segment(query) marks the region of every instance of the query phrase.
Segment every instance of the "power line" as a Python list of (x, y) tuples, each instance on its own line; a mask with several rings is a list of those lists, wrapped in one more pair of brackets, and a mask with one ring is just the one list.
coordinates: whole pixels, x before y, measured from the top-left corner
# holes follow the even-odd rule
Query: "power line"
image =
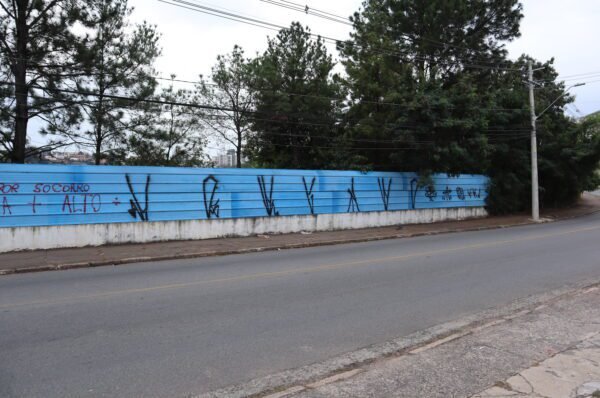
[[(303, 13), (350, 26), (355, 26), (345, 17), (323, 11), (310, 7), (306, 3), (305, 5), (286, 0), (259, 0), (263, 2)], [(424, 37), (420, 37), (419, 39), (433, 44), (438, 47), (445, 49), (449, 47), (460, 49), (468, 51), (472, 51), (472, 49)], [(398, 32), (404, 37), (416, 44), (417, 39), (404, 32)], [(487, 63), (488, 64), (498, 66), (496, 62)], [(477, 60), (477, 59), (481, 60), (483, 58), (475, 57), (473, 59)], [(324, 15), (318, 15), (320, 14), (326, 14)]]
[(592, 74), (584, 76), (577, 77), (573, 77), (561, 79), (559, 80), (563, 81), (570, 81), (586, 79), (600, 77), (600, 72), (596, 74)]
[[(265, 89), (250, 87), (251, 90), (262, 92), (270, 92), (276, 94), (280, 94), (292, 96), (304, 97), (320, 99), (325, 99), (337, 102), (351, 101), (351, 98), (332, 97), (313, 94), (303, 94), (269, 89)], [(411, 109), (419, 109), (419, 106), (383, 101), (378, 101), (360, 100), (360, 103), (365, 104), (371, 104), (381, 106), (390, 106)], [(223, 91), (225, 91), (217, 84), (204, 82), (202, 81), (195, 81), (179, 79), (174, 79), (163, 77), (157, 77), (155, 79), (197, 85), (204, 84), (212, 87), (216, 87)], [(505, 111), (506, 112), (512, 111), (523, 112), (528, 111), (528, 109), (522, 108), (485, 108), (479, 107), (475, 110)], [(457, 107), (450, 105), (443, 105), (444, 108), (452, 109), (456, 109)], [(442, 106), (442, 105), (428, 104), (430, 106)]]
[[(280, 94), (292, 96), (304, 97), (320, 99), (326, 99), (337, 102), (353, 101), (351, 98), (331, 97), (320, 95), (295, 93), (269, 89), (262, 89), (251, 87), (252, 90), (263, 92), (271, 92), (275, 94)], [(382, 101), (373, 101), (361, 99), (359, 103), (366, 104), (370, 104), (380, 106), (387, 106), (398, 107), (408, 109), (420, 109), (421, 107), (413, 105)], [(198, 85), (203, 84), (210, 86), (216, 87), (223, 91), (225, 91), (216, 84), (199, 81), (195, 81), (162, 77), (158, 76), (156, 79), (160, 80), (183, 83)], [(493, 108), (477, 107), (472, 110), (485, 110), (503, 112), (525, 112), (529, 109), (521, 108)], [(438, 106), (450, 109), (456, 109), (457, 107), (451, 105), (431, 104), (427, 104), (427, 106), (434, 107)], [(36, 64), (37, 67), (62, 67), (58, 65), (42, 65)], [(84, 68), (80, 68), (70, 65), (63, 67), (80, 70), (85, 70)]]
[[(421, 148), (424, 146), (437, 146), (439, 143), (431, 142), (424, 143), (417, 143), (411, 146), (411, 143), (402, 143), (408, 146), (397, 146), (389, 147), (391, 146), (377, 147), (360, 147), (350, 146), (343, 149), (347, 150), (368, 150), (375, 151), (386, 150), (390, 151), (405, 150), (416, 150)], [(297, 148), (314, 149), (335, 149), (339, 150), (342, 149), (339, 145), (335, 146), (313, 145), (287, 144), (268, 142), (266, 146)], [(490, 143), (507, 142), (513, 140), (527, 139), (529, 135), (522, 135), (524, 136), (513, 137), (509, 137), (503, 140), (495, 140)]]
[(599, 82), (600, 82), (600, 79), (596, 80), (588, 81), (584, 81), (585, 83), (585, 85), (593, 84)]
[(597, 71), (588, 72), (569, 75), (559, 75), (559, 77), (566, 78), (576, 77), (594, 74), (600, 74), (600, 70)]
[[(318, 13), (331, 16), (332, 17), (344, 20), (346, 20), (347, 22), (348, 18), (346, 17), (340, 16), (336, 14), (321, 10), (316, 9), (313, 7), (309, 7), (308, 5), (304, 5), (306, 10), (308, 11), (309, 9)], [(303, 6), (301, 4), (286, 0), (279, 0), (281, 1), (290, 4)]]
[[(286, 30), (290, 28), (276, 24), (248, 17), (238, 14), (224, 11), (183, 0), (158, 0), (164, 3), (194, 11), (230, 20), (272, 30)], [(516, 71), (523, 72), (523, 69), (509, 68), (491, 67), (487, 65), (471, 64), (456, 62), (448, 62), (448, 65), (459, 65), (467, 68), (480, 69), (486, 69), (504, 71)], [(431, 60), (427, 58), (399, 52), (395, 50), (393, 51), (379, 51), (380, 54), (391, 55), (400, 58), (407, 55), (417, 60), (430, 62)], [(346, 45), (345, 41), (329, 37), (308, 32), (309, 35), (325, 41), (329, 41), (337, 45)], [(409, 59), (403, 59), (405, 62), (414, 64), (414, 61)], [(352, 45), (361, 48), (362, 46), (353, 43)], [(371, 51), (376, 52), (371, 49), (365, 49)]]
[[(387, 151), (412, 151), (428, 147), (437, 146), (438, 143), (431, 141), (426, 141), (422, 142), (395, 142), (398, 144), (402, 144), (402, 146), (364, 147), (351, 146), (353, 145), (342, 148), (338, 145), (325, 145), (321, 144), (315, 145), (308, 143), (304, 144), (292, 143), (278, 143), (268, 142), (265, 146), (271, 146), (285, 148), (321, 149), (333, 149), (349, 151), (354, 151), (358, 150), (363, 151), (367, 150), (374, 151), (386, 150)], [(521, 135), (519, 136), (514, 136), (503, 138), (491, 139), (487, 140), (489, 144), (498, 144), (528, 138), (528, 135)], [(89, 143), (73, 141), (73, 145), (89, 146), (93, 146), (93, 143)], [(203, 148), (218, 150), (224, 150), (222, 148), (207, 146), (203, 146)], [(74, 134), (74, 138), (81, 138), (79, 134)], [(276, 135), (278, 134), (260, 133), (266, 135)], [(313, 135), (306, 138), (315, 138)], [(326, 137), (330, 139), (335, 137)], [(247, 142), (244, 146), (248, 146)]]
[[(409, 145), (411, 148), (399, 147), (393, 147), (388, 149), (417, 149), (421, 146), (426, 145), (430, 145), (434, 146), (440, 143), (432, 140), (410, 141), (403, 140), (361, 139), (353, 139), (345, 136), (344, 140), (348, 142), (357, 142), (372, 143)], [(495, 135), (491, 134), (485, 135), (490, 143), (508, 141), (515, 139), (526, 138), (528, 135), (528, 130), (524, 129), (518, 130), (496, 130), (497, 133), (504, 133)], [(103, 96), (114, 100), (114, 98), (130, 100), (134, 102), (148, 102), (182, 106), (189, 106), (194, 107), (199, 105), (153, 100), (143, 100), (127, 97), (108, 95)], [(258, 135), (271, 135), (289, 137), (298, 137), (314, 139), (336, 139), (336, 137), (317, 135), (309, 135), (267, 132), (262, 132)], [(387, 149), (389, 148), (371, 147), (352, 147), (353, 149), (368, 150), (374, 150)], [(326, 148), (330, 149), (337, 148), (336, 146), (327, 147), (321, 146), (308, 146), (314, 148)], [(281, 146), (296, 146), (292, 144), (280, 144), (270, 143), (270, 145)], [(269, 122), (278, 122), (280, 121), (269, 119), (262, 119)], [(88, 93), (83, 94), (94, 96), (101, 96), (98, 94)], [(60, 91), (73, 93), (73, 90), (60, 90)], [(469, 137), (457, 137), (460, 139), (469, 139)], [(63, 102), (69, 102), (74, 103), (74, 101), (69, 101), (57, 100)], [(330, 125), (321, 125), (327, 127), (333, 127)], [(401, 125), (398, 130), (404, 129)], [(47, 97), (39, 97), (42, 99), (47, 99)], [(210, 116), (221, 116), (219, 115), (207, 115)], [(1, 85), (6, 83), (0, 82)], [(200, 106), (204, 109), (206, 107)]]
[(306, 6), (298, 5), (298, 3), (286, 2), (283, 4), (273, 0), (259, 0), (263, 2), (284, 8), (315, 16), (335, 22), (341, 23), (346, 25), (353, 26), (346, 18), (333, 14), (319, 11), (314, 8)]
[[(143, 102), (155, 104), (186, 107), (217, 111), (234, 112), (233, 108), (220, 107), (190, 103), (186, 103), (174, 101), (167, 101), (155, 99), (144, 99), (121, 96), (106, 94), (101, 95), (96, 93), (63, 89), (55, 89), (54, 91), (88, 96), (101, 97), (111, 100), (129, 101), (135, 103)], [(318, 127), (339, 127), (339, 121), (333, 121), (329, 123), (320, 123), (302, 120), (277, 119), (265, 118), (265, 113), (254, 111), (240, 111), (246, 113), (249, 120), (262, 121), (277, 124), (288, 124)], [(500, 128), (495, 129), (491, 127), (480, 131), (494, 134), (505, 135), (512, 133), (524, 132), (529, 131), (526, 127), (516, 129)], [(383, 126), (390, 126), (399, 130), (417, 130), (422, 126), (410, 125), (399, 125), (391, 123), (387, 123)], [(56, 99), (55, 102), (65, 102), (81, 105), (90, 101), (79, 101), (67, 99)], [(225, 116), (217, 114), (208, 114), (201, 117), (222, 118), (228, 120), (229, 118)], [(48, 97), (29, 95), (34, 98), (53, 101)], [(286, 117), (291, 115), (285, 114), (276, 115), (272, 115)], [(0, 81), (0, 85), (5, 85), (10, 83)], [(353, 121), (353, 119), (343, 119), (342, 121)], [(252, 116), (259, 115), (264, 117)], [(97, 103), (100, 101), (92, 101)], [(421, 133), (417, 131), (414, 133)]]

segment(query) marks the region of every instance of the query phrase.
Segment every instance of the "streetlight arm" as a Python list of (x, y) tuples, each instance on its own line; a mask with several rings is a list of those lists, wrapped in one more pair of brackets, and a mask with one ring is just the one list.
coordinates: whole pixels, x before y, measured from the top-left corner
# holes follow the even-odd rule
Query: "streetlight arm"
[(576, 87), (583, 86), (586, 84), (584, 83), (578, 83), (571, 86), (570, 86), (548, 106), (542, 111), (537, 115), (535, 117), (536, 121), (538, 119), (547, 111), (558, 101), (567, 94), (569, 89)]

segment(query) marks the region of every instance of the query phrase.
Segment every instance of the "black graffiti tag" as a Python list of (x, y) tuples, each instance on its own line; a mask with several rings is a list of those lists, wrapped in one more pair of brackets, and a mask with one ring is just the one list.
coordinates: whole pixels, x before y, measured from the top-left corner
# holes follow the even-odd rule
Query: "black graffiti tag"
[(36, 214), (37, 210), (37, 207), (42, 206), (42, 203), (38, 203), (37, 200), (37, 195), (33, 195), (33, 201), (28, 203), (28, 204), (32, 206), (32, 213), (35, 214)]
[(414, 209), (416, 208), (416, 199), (418, 191), (418, 180), (417, 178), (413, 178), (410, 182), (410, 198), (411, 208)]
[(347, 191), (349, 195), (349, 203), (348, 205), (347, 212), (360, 212), (360, 210), (356, 195), (355, 188), (354, 179), (352, 176), (351, 182), (351, 186)]
[(11, 205), (9, 203), (7, 197), (3, 197), (2, 206), (3, 215), (6, 215), (7, 213), (10, 215), (12, 215)]
[(463, 188), (461, 187), (457, 187), (456, 190), (457, 197), (461, 200), (465, 200), (466, 198), (466, 196)]
[(257, 176), (257, 178), (262, 198), (264, 206), (268, 216), (270, 217), (274, 215), (279, 217), (279, 213), (276, 209), (275, 202), (273, 198), (274, 181), (274, 177), (271, 175), (270, 186), (267, 190), (267, 187), (264, 176)]
[[(215, 201), (215, 195), (218, 189), (218, 185), (219, 181), (212, 175), (210, 175), (203, 180), (203, 191), (204, 205), (207, 218), (212, 218), (212, 215), (219, 219), (220, 209), (220, 199)], [(210, 194), (210, 198), (207, 197), (207, 188), (212, 184), (212, 188)]]
[(125, 176), (126, 180), (132, 199), (130, 199), (130, 208), (127, 212), (136, 220), (138, 215), (142, 221), (148, 221), (148, 202), (150, 179), (151, 179), (150, 175), (147, 175), (146, 180), (144, 196), (145, 196), (144, 202), (144, 207), (142, 208), (136, 195), (133, 188), (130, 177), (127, 173)]
[(434, 186), (433, 185), (429, 185), (426, 190), (425, 195), (431, 202), (433, 202), (437, 196), (437, 191), (436, 191)]
[(447, 185), (445, 189), (443, 192), (443, 194), (442, 199), (448, 201), (452, 200), (452, 191)]
[(467, 191), (469, 198), (481, 198), (481, 189), (469, 188)]
[(385, 211), (388, 211), (389, 205), (389, 200), (391, 189), (392, 180), (390, 177), (387, 182), (387, 186), (386, 188), (385, 180), (382, 176), (381, 178), (378, 178), (378, 185), (384, 208)]
[(310, 185), (306, 183), (305, 177), (302, 177), (302, 179), (305, 191), (306, 196), (311, 214), (314, 215), (314, 196), (313, 191), (316, 179), (316, 177), (313, 177), (310, 183)]

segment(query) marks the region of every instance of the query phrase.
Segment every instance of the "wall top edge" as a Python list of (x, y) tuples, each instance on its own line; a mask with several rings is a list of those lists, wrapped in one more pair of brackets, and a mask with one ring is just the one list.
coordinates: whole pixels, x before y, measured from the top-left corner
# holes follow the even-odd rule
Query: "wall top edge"
[[(417, 176), (417, 173), (408, 171), (373, 171), (345, 170), (326, 170), (292, 169), (232, 168), (202, 168), (180, 167), (142, 166), (68, 165), (15, 164), (9, 163), (0, 163), (0, 173), (33, 173), (38, 172), (57, 173), (77, 173), (108, 174), (119, 173), (142, 174), (216, 174), (255, 175), (259, 174), (272, 175), (295, 175), (300, 176), (306, 174), (325, 176), (388, 176), (392, 177), (402, 175)], [(445, 173), (436, 173), (432, 176), (446, 178), (462, 177), (485, 178), (482, 174), (463, 174), (451, 176)]]

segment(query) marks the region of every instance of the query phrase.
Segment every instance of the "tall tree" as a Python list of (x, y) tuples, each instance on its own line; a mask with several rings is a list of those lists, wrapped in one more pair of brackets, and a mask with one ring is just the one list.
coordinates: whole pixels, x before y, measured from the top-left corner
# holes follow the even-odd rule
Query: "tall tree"
[(172, 81), (168, 86), (162, 88), (161, 92), (156, 99), (160, 103), (150, 110), (151, 123), (141, 124), (129, 138), (129, 147), (130, 153), (125, 163), (139, 165), (172, 166), (204, 166), (208, 164), (206, 156), (203, 150), (206, 142), (203, 132), (203, 125), (201, 116), (195, 107), (180, 104), (188, 104), (193, 105), (194, 93), (188, 90), (174, 88), (173, 81), (176, 75), (171, 75)]
[(495, 128), (487, 122), (485, 107), (490, 102), (486, 96), (488, 87), (487, 76), (493, 68), (499, 68), (506, 55), (503, 43), (518, 36), (522, 9), (517, 0), (434, 0), (425, 2), (417, 0), (370, 0), (363, 3), (363, 10), (352, 17), (354, 30), (349, 41), (338, 44), (347, 73), (347, 83), (351, 92), (350, 110), (348, 114), (348, 136), (355, 141), (372, 140), (379, 143), (371, 146), (373, 150), (361, 151), (356, 160), (374, 168), (397, 169), (412, 169), (426, 174), (434, 171), (455, 173), (481, 170), (485, 163), (490, 140), (485, 131)]
[[(348, 116), (348, 136), (354, 140), (372, 139), (377, 141), (376, 149), (362, 152), (354, 160), (374, 168), (414, 170), (426, 175), (434, 172), (461, 173), (470, 172), (483, 173), (491, 176), (487, 208), (494, 213), (526, 210), (530, 205), (530, 127), (528, 98), (523, 72), (529, 58), (524, 56), (514, 62), (507, 59), (506, 42), (518, 37), (522, 8), (517, 0), (434, 0), (425, 2), (416, 0), (370, 0), (363, 3), (364, 9), (353, 17), (354, 31), (350, 40), (339, 45), (347, 72), (351, 98)], [(564, 116), (564, 106), (573, 99), (564, 94), (565, 85), (557, 81), (557, 74), (551, 62), (536, 62), (536, 79), (544, 83), (536, 92), (539, 113), (557, 99), (538, 121), (540, 186), (542, 206), (565, 204), (575, 199), (582, 190), (595, 184), (594, 172), (600, 158), (599, 138), (589, 124), (578, 125)]]
[(64, 79), (78, 73), (72, 69), (76, 64), (74, 56), (80, 40), (73, 32), (72, 28), (75, 23), (82, 20), (83, 3), (78, 0), (0, 0), (0, 76), (2, 88), (0, 101), (2, 146), (12, 162), (24, 163), (27, 155), (35, 152), (26, 150), (28, 135), (28, 125), (30, 120), (37, 117), (48, 123), (47, 117), (53, 115), (53, 122), (59, 122), (63, 125), (72, 125), (78, 121), (77, 108), (73, 107), (69, 94), (62, 91)]
[(243, 49), (236, 45), (230, 54), (218, 55), (216, 65), (212, 67), (211, 79), (212, 83), (208, 82), (203, 78), (197, 88), (199, 102), (220, 109), (204, 115), (205, 123), (224, 140), (233, 146), (236, 152), (236, 167), (241, 168), (244, 152), (243, 147), (246, 143), (250, 128), (251, 113), (254, 101), (254, 92), (248, 83), (250, 70), (250, 60), (245, 58)]
[(93, 151), (96, 164), (127, 141), (127, 132), (137, 127), (144, 118), (136, 117), (135, 112), (140, 111), (144, 112), (142, 100), (152, 96), (157, 85), (153, 63), (160, 54), (159, 37), (155, 27), (145, 23), (131, 27), (128, 20), (132, 10), (128, 5), (126, 0), (86, 0), (88, 17), (84, 21), (88, 39), (85, 47), (80, 50), (79, 57), (86, 72), (86, 76), (75, 80), (81, 108), (86, 117), (87, 123), (80, 130), (49, 130), (50, 133), (65, 135), (78, 145), (89, 148)]
[(335, 162), (334, 153), (339, 153), (336, 140), (340, 136), (339, 127), (339, 119), (343, 95), (343, 91), (338, 76), (332, 72), (335, 65), (321, 38), (313, 39), (309, 30), (298, 23), (293, 23), (289, 28), (281, 30), (274, 39), (269, 39), (267, 51), (253, 62), (252, 77), (252, 86), (256, 91), (256, 113), (253, 117), (252, 126), (254, 132), (251, 141), (251, 155), (254, 160), (263, 166), (289, 168), (306, 168), (331, 167)]

